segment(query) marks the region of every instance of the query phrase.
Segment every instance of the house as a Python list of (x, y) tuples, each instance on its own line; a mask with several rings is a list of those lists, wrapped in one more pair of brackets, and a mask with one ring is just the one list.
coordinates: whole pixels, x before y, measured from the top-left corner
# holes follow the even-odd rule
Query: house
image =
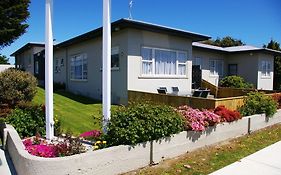
[[(280, 53), (272, 50), (255, 48), (247, 46), (232, 48), (223, 48), (201, 44), (199, 42), (210, 38), (209, 36), (164, 26), (128, 19), (121, 19), (112, 23), (112, 54), (111, 58), (112, 88), (112, 102), (118, 104), (126, 104), (128, 100), (128, 90), (157, 93), (158, 87), (166, 87), (169, 93), (172, 91), (172, 87), (177, 87), (179, 94), (190, 94), (192, 89), (192, 64), (201, 66), (202, 74), (202, 78), (216, 85), (220, 78), (229, 74), (245, 76), (251, 82), (260, 81), (256, 82), (257, 88), (272, 89), (273, 65), (273, 56)], [(64, 83), (68, 91), (97, 99), (102, 99), (102, 27), (70, 39), (54, 46), (54, 81)], [(16, 58), (16, 64), (26, 68), (26, 61), (22, 61), (22, 57), (18, 57), (19, 50), (25, 50), (21, 48), (13, 54)], [(44, 55), (43, 51), (38, 51), (33, 58), (35, 60), (44, 60)], [(257, 78), (264, 75), (267, 79)], [(25, 66), (20, 64), (25, 62)], [(226, 71), (228, 66), (230, 71)], [(252, 56), (254, 59), (249, 60)], [(33, 65), (35, 70), (36, 64)], [(252, 67), (245, 69), (248, 66)]]
[[(128, 95), (126, 91), (131, 90), (157, 93), (158, 88), (164, 86), (170, 91), (172, 87), (177, 86), (182, 93), (191, 93), (191, 73), (192, 65), (191, 61), (192, 55), (192, 42), (201, 41), (210, 38), (204, 35), (139, 21), (126, 19), (122, 19), (112, 23), (112, 61), (111, 65), (112, 77), (112, 103), (127, 104)], [(72, 92), (92, 97), (96, 99), (101, 99), (102, 93), (102, 28), (99, 28), (56, 45), (54, 53), (54, 80), (58, 82), (65, 83), (68, 90)]]
[(251, 83), (258, 89), (269, 90), (273, 90), (273, 82), (274, 60), (274, 56), (281, 54), (281, 52), (265, 48), (259, 48), (251, 46), (240, 46), (221, 48), (223, 47), (212, 46), (204, 44), (198, 42), (194, 42), (193, 45), (193, 58), (192, 56), (193, 65), (200, 65), (202, 72), (202, 79), (203, 79), (217, 86), (220, 79), (226, 76), (237, 75), (243, 77), (247, 82)]

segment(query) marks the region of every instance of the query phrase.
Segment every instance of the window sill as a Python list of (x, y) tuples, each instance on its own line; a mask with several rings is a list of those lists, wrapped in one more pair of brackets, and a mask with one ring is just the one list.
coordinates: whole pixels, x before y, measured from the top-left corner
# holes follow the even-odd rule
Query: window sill
[(271, 79), (271, 76), (261, 76), (261, 79)]
[[(118, 67), (113, 67), (112, 66), (111, 71), (119, 71), (121, 69)], [(101, 67), (100, 69), (101, 73), (103, 69)]]
[(216, 78), (220, 77), (220, 75), (209, 75), (210, 78)]
[(88, 80), (75, 79), (70, 79), (70, 81), (79, 82), (88, 82)]
[(143, 76), (139, 76), (138, 79), (188, 79), (188, 77), (184, 76), (156, 76), (150, 75), (152, 76), (147, 76), (141, 75)]

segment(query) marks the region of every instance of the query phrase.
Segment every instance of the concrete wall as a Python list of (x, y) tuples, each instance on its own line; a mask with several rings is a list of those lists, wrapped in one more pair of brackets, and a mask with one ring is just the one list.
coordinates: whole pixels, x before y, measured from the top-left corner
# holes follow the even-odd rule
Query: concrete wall
[(204, 49), (196, 48), (194, 46), (193, 51), (192, 59), (199, 58), (201, 59), (202, 80), (203, 79), (213, 84), (214, 85), (218, 86), (218, 83), (219, 81), (222, 77), (217, 76), (213, 75), (210, 74), (210, 61), (211, 59), (216, 60), (223, 60), (224, 62), (223, 72), (224, 76), (227, 75), (227, 68), (225, 62), (226, 55), (225, 54), (221, 52)]
[[(62, 82), (66, 83), (67, 90), (74, 93), (90, 97), (95, 99), (102, 100), (102, 42), (101, 37), (96, 38), (81, 42), (77, 44), (72, 45), (66, 48), (62, 48), (55, 50), (54, 55), (54, 66), (57, 57), (59, 60), (64, 59), (64, 66), (62, 66), (60, 72), (54, 72), (54, 82)], [(121, 103), (125, 103), (127, 98), (127, 61), (127, 33), (126, 30), (124, 30), (112, 34), (112, 47), (119, 46), (119, 58), (120, 64), (119, 69), (112, 69), (112, 82), (112, 102), (117, 104)], [(70, 61), (72, 56), (77, 54), (87, 54), (88, 62), (88, 80), (70, 80)]]
[(4, 65), (0, 64), (0, 72), (1, 72), (5, 70), (10, 68), (14, 68), (16, 66), (14, 65)]
[(246, 82), (252, 83), (255, 87), (257, 87), (258, 71), (258, 62), (259, 54), (257, 53), (253, 53), (245, 52), (243, 53), (235, 53), (229, 54), (226, 60), (226, 64), (237, 64), (237, 70), (238, 76), (240, 76), (244, 78)]
[[(204, 132), (185, 131), (175, 135), (155, 141), (142, 143), (134, 146), (122, 145), (95, 151), (67, 157), (55, 158), (43, 158), (30, 155), (24, 150), (24, 146), (21, 141), (18, 134), (12, 126), (7, 125), (4, 131), (4, 146), (8, 151), (18, 175), (59, 175), (66, 174), (70, 175), (83, 174), (117, 174), (126, 172), (146, 166), (152, 162), (157, 163), (168, 158), (173, 158), (191, 151), (195, 149), (210, 145), (215, 143), (247, 134), (249, 130), (254, 131), (281, 122), (281, 109), (271, 118), (267, 119), (264, 114), (249, 116), (235, 122), (218, 124), (218, 126), (210, 127)], [(250, 128), (248, 128), (249, 124), (249, 118), (250, 120)]]
[[(269, 90), (273, 90), (273, 86), (274, 66), (274, 59), (273, 55), (266, 54), (260, 53), (258, 56), (258, 68), (257, 89)], [(271, 65), (270, 76), (264, 77), (261, 72), (262, 68), (262, 61), (269, 61)]]
[[(67, 49), (58, 49), (54, 51), (54, 58), (53, 65), (54, 73), (53, 71), (54, 82), (63, 83), (67, 84), (66, 83), (67, 79), (67, 68), (69, 59), (68, 61), (67, 56)], [(58, 59), (59, 63), (58, 66), (58, 71), (55, 70), (56, 59)], [(61, 65), (61, 61), (63, 58), (64, 63), (65, 64)]]
[(142, 91), (146, 92), (157, 93), (157, 89), (162, 86), (167, 87), (171, 93), (171, 87), (178, 86), (180, 93), (187, 93), (191, 91), (191, 60), (187, 61), (187, 74), (185, 77), (181, 77), (177, 76), (171, 77), (150, 76), (150, 77), (141, 75), (142, 71), (142, 64), (141, 49), (143, 46), (157, 48), (177, 50), (182, 51), (186, 51), (188, 55), (188, 59), (192, 57), (192, 51), (191, 40), (162, 34), (145, 31), (133, 29), (129, 29), (128, 38), (128, 90)]

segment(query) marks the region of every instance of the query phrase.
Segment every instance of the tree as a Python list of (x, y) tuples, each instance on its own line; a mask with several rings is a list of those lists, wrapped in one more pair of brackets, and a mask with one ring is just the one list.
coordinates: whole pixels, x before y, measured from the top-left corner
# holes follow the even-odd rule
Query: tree
[[(276, 90), (281, 90), (281, 56), (275, 56), (274, 59), (274, 80), (273, 82), (275, 91)], [(264, 43), (263, 47), (266, 48), (275, 50), (280, 51), (281, 51), (280, 45), (281, 44), (276, 41), (272, 39), (271, 40), (266, 46)]]
[(6, 46), (8, 46), (12, 43), (20, 36), (25, 33), (29, 25), (26, 22), (26, 21), (30, 14), (29, 15), (28, 9), (30, 2), (30, 0), (1, 0), (0, 3), (0, 49)]
[(0, 53), (0, 64), (9, 64), (8, 61), (9, 60), (5, 55), (1, 55)]
[(202, 42), (203, 44), (207, 44), (221, 47), (227, 47), (236, 46), (240, 46), (245, 45), (241, 40), (235, 39), (229, 36), (227, 36), (223, 38), (222, 39), (218, 38), (215, 40), (207, 40)]

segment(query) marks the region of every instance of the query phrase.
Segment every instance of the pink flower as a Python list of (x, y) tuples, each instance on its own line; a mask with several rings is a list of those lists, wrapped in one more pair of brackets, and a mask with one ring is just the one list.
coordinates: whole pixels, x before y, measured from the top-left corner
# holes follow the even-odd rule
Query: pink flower
[(184, 105), (186, 106), (179, 106), (177, 109), (178, 112), (184, 116), (185, 120), (185, 126), (186, 130), (188, 130), (190, 129), (194, 131), (204, 131), (207, 126), (212, 126), (220, 122), (221, 121), (220, 116), (217, 115), (207, 110), (199, 111), (201, 110), (191, 108), (191, 107)]
[(91, 130), (93, 131), (88, 131), (81, 134), (80, 135), (79, 137), (84, 137), (82, 138), (89, 137), (97, 138), (101, 136), (101, 131), (97, 130)]

